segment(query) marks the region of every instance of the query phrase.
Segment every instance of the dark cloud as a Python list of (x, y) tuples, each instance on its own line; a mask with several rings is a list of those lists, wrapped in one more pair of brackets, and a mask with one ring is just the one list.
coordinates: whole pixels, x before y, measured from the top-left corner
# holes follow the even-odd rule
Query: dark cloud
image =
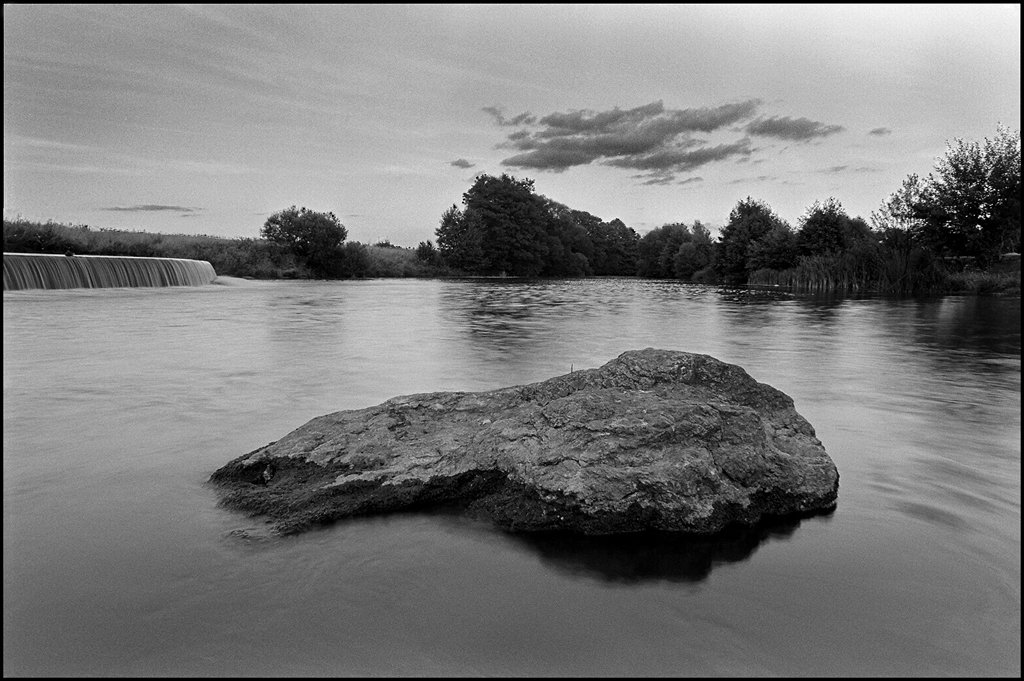
[(505, 118), (500, 107), (494, 106), (482, 107), (482, 111), (491, 114), (497, 123), (502, 126), (511, 126), (532, 124), (536, 122), (536, 118), (528, 112), (521, 113), (509, 119)]
[(463, 158), (459, 158), (450, 162), (450, 165), (455, 167), (462, 168), (469, 168), (474, 167), (474, 164), (470, 162)]
[(879, 127), (873, 129), (868, 132), (869, 135), (879, 136), (883, 136), (887, 135), (892, 134), (892, 129), (885, 127)]
[(518, 127), (496, 147), (514, 152), (502, 161), (502, 165), (556, 173), (593, 163), (642, 171), (632, 177), (648, 185), (695, 182), (695, 178), (676, 181), (676, 175), (691, 172), (707, 164), (730, 160), (747, 162), (758, 149), (747, 136), (735, 141), (715, 144), (701, 137), (710, 133), (742, 130), (749, 134), (804, 142), (843, 131), (843, 126), (830, 125), (805, 118), (760, 115), (761, 99), (749, 99), (711, 107), (668, 109), (661, 100), (628, 109), (614, 108), (602, 111), (573, 110), (536, 117), (528, 113), (507, 119), (499, 107), (484, 107), (499, 125)]
[(713, 132), (752, 116), (760, 103), (758, 99), (712, 107), (670, 110), (660, 101), (625, 110), (617, 107), (607, 111), (579, 110), (550, 114), (539, 119), (539, 129), (533, 131), (522, 129), (510, 134), (499, 147), (521, 151), (503, 160), (504, 165), (556, 172), (595, 162), (650, 172), (640, 176), (648, 184), (670, 183), (675, 172), (683, 172), (732, 155), (750, 153), (749, 144), (745, 139), (733, 144), (710, 147), (694, 134)]
[(524, 112), (510, 119), (506, 123), (506, 125), (513, 125), (532, 124), (537, 120), (528, 112)]
[(202, 210), (201, 208), (170, 205), (154, 204), (143, 204), (141, 205), (120, 207), (118, 206), (101, 208), (101, 210), (119, 212), (151, 212), (170, 211), (191, 214)]
[(735, 156), (750, 155), (750, 139), (744, 138), (732, 144), (720, 144), (713, 147), (705, 146), (688, 151), (680, 148), (658, 149), (649, 153), (628, 155), (603, 161), (605, 165), (657, 172), (680, 172), (692, 170), (712, 162), (719, 161)]
[(844, 128), (838, 125), (828, 125), (805, 118), (775, 117), (759, 119), (748, 124), (745, 129), (749, 134), (791, 140), (804, 141), (841, 132)]
[(661, 100), (650, 104), (624, 111), (616, 107), (606, 112), (597, 112), (582, 110), (578, 110), (566, 113), (554, 113), (540, 119), (540, 124), (548, 126), (548, 130), (539, 133), (540, 137), (556, 136), (577, 133), (596, 132), (613, 132), (621, 122), (637, 122), (657, 116), (664, 113), (664, 106)]
[(829, 173), (839, 173), (845, 170), (850, 166), (846, 165), (838, 165), (836, 166), (832, 166), (824, 170), (824, 172)]
[(704, 181), (704, 178), (700, 176), (696, 176), (681, 180), (676, 184), (683, 185), (692, 184), (702, 182)]
[(586, 144), (581, 144), (578, 148), (570, 144), (555, 143), (544, 146), (544, 148), (506, 158), (501, 162), (505, 165), (560, 172), (577, 165), (586, 165), (601, 157), (603, 154), (593, 149), (588, 149)]

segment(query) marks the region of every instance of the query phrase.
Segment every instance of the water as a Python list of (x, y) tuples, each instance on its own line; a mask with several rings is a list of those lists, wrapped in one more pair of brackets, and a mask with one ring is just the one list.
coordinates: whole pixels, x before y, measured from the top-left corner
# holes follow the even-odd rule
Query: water
[(3, 253), (3, 290), (124, 287), (135, 286), (198, 286), (212, 283), (216, 278), (216, 273), (209, 261), (174, 258), (110, 256), (101, 255), (69, 256), (46, 254)]
[[(4, 293), (4, 674), (22, 675), (1020, 675), (1020, 300), (962, 297), (922, 300), (828, 299), (637, 280), (249, 282), (219, 278), (221, 285), (181, 288), (24, 291)], [(482, 390), (529, 382), (601, 364), (626, 350), (645, 346), (709, 353), (790, 394), (835, 461), (841, 474), (837, 511), (828, 516), (704, 543), (641, 540), (556, 542), (504, 534), (478, 523), (445, 516), (409, 515), (354, 521), (282, 540), (245, 543), (229, 533), (258, 522), (218, 507), (207, 477), (223, 464), (329, 411), (370, 406), (395, 395), (438, 390)]]

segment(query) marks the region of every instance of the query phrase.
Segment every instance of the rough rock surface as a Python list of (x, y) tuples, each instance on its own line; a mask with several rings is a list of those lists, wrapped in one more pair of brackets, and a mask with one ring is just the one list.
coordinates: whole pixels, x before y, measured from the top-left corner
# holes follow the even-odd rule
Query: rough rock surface
[(268, 518), (275, 532), (292, 533), (342, 518), (415, 509), (447, 508), (490, 520), (510, 530), (564, 530), (592, 534), (661, 530), (711, 534), (735, 523), (752, 525), (764, 518), (831, 510), (837, 500), (838, 471), (808, 422), (795, 411), (791, 397), (753, 379), (741, 368), (706, 355), (650, 349), (626, 352), (598, 369), (580, 370), (537, 383), (483, 392), (443, 392), (399, 396), (371, 408), (334, 412), (314, 419), (280, 439), (232, 461), (210, 476), (225, 506)]

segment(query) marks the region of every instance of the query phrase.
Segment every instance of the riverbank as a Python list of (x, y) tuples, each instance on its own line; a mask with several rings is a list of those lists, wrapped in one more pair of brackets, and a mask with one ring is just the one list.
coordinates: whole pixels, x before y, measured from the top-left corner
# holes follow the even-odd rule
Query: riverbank
[[(103, 229), (96, 230), (84, 225), (69, 225), (5, 219), (3, 223), (4, 250), (8, 252), (177, 258), (208, 261), (219, 275), (258, 280), (318, 279), (292, 253), (280, 245), (263, 239), (214, 237), (206, 235), (169, 234)], [(750, 274), (746, 284), (802, 292), (875, 293), (902, 295), (926, 294), (931, 295), (954, 294), (1020, 296), (1020, 255), (1012, 252), (985, 269), (972, 268), (955, 259), (945, 262), (931, 257), (929, 267), (922, 268), (907, 261), (896, 273), (868, 276), (859, 268), (852, 272), (843, 264), (815, 262), (820, 268), (794, 268), (787, 270), (758, 270)], [(375, 244), (345, 243), (344, 274), (338, 279), (401, 278), (459, 278), (472, 275), (446, 266), (436, 257), (425, 258), (415, 249), (383, 241)], [(713, 276), (710, 267), (691, 277), (703, 284), (723, 284), (728, 283)]]
[(1021, 290), (1021, 267), (1019, 254), (1007, 254), (1011, 257), (1005, 257), (998, 263), (983, 271), (972, 270), (950, 275), (951, 293), (963, 293), (983, 295), (993, 295), (1020, 296)]

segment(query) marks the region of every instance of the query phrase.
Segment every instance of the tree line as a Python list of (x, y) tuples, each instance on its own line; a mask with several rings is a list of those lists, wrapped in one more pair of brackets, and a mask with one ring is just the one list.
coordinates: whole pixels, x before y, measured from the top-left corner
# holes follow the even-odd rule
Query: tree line
[(979, 142), (953, 140), (928, 177), (910, 175), (867, 221), (849, 216), (835, 197), (812, 203), (794, 227), (774, 213), (768, 204), (748, 196), (735, 205), (716, 239), (701, 221), (669, 223), (641, 236), (617, 218), (607, 221), (536, 193), (533, 180), (480, 174), (458, 204), (445, 210), (435, 231), (436, 245), (428, 239), (413, 249), (382, 242), (372, 245), (346, 241), (349, 232), (333, 213), (292, 206), (267, 217), (258, 239), (153, 234), (4, 220), (4, 251), (87, 253), (194, 258), (210, 261), (219, 274), (265, 278), (336, 278), (378, 276), (496, 276), (529, 277), (629, 276), (677, 279), (690, 282), (789, 286), (797, 289), (868, 290), (903, 293), (949, 289), (959, 270), (997, 267), (1003, 255), (1020, 250), (1020, 133), (999, 126), (996, 137)]
[(544, 276), (627, 275), (710, 283), (783, 285), (806, 289), (872, 290), (902, 293), (937, 290), (950, 287), (950, 276), (966, 268), (985, 269), (997, 265), (1003, 255), (1020, 253), (1020, 132), (1000, 127), (995, 138), (977, 142), (954, 140), (926, 179), (913, 175), (871, 215), (873, 225), (860, 217), (851, 217), (834, 197), (812, 203), (794, 227), (777, 215), (768, 204), (748, 196), (735, 205), (716, 240), (702, 222), (666, 224), (641, 236), (617, 219), (608, 222), (535, 193), (533, 180), (480, 175), (462, 198), (462, 207), (453, 205), (443, 213), (436, 233), (437, 245), (422, 241), (417, 250), (419, 258), (465, 273), (481, 275)]

